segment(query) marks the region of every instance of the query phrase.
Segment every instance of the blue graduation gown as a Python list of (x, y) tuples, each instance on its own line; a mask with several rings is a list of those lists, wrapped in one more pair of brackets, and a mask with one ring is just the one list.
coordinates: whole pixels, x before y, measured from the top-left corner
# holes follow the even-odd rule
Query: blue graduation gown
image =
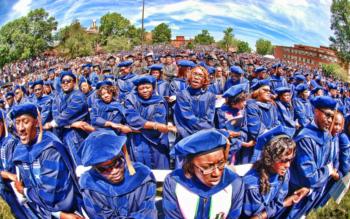
[[(231, 140), (231, 144), (229, 156), (229, 161), (233, 161), (232, 158), (236, 159), (241, 160), (241, 158), (236, 158), (239, 156), (238, 152), (241, 148), (241, 145), (242, 141), (246, 141), (247, 140), (246, 127), (247, 123), (246, 119), (246, 115), (245, 111), (240, 112), (238, 109), (234, 109), (225, 104), (224, 104), (219, 108), (217, 109), (216, 114), (216, 128), (217, 128), (223, 131), (227, 131), (225, 130), (231, 131), (240, 132), (241, 136), (237, 138), (232, 138)], [(227, 115), (233, 116), (235, 118), (232, 120), (228, 120)]]
[(125, 110), (126, 120), (129, 126), (136, 130), (140, 130), (142, 133), (131, 133), (129, 136), (128, 143), (131, 156), (134, 161), (140, 162), (153, 169), (169, 169), (169, 142), (167, 133), (162, 133), (156, 130), (144, 129), (143, 128), (146, 122), (149, 121), (167, 124), (168, 108), (166, 101), (161, 97), (153, 93), (151, 98), (147, 100), (143, 99), (135, 92), (127, 96), (125, 103)]
[(305, 214), (306, 214), (316, 206), (317, 202), (323, 195), (330, 177), (330, 173), (326, 165), (332, 162), (335, 167), (337, 163), (335, 154), (337, 150), (332, 149), (332, 138), (329, 133), (318, 129), (314, 122), (312, 122), (302, 129), (300, 133), (294, 139), (297, 145), (296, 150), (296, 156), (290, 168), (291, 175), (290, 184), (290, 193), (292, 193), (296, 190), (302, 187), (306, 187), (312, 189), (312, 193), (305, 197), (298, 203), (291, 207), (288, 214), (288, 218), (298, 218)]
[(230, 170), (225, 167), (221, 180), (219, 184), (210, 188), (204, 185), (194, 176), (189, 179), (185, 176), (182, 169), (177, 169), (168, 175), (165, 180), (163, 188), (163, 208), (166, 219), (172, 219), (193, 218), (197, 219), (218, 218), (231, 218), (229, 219), (239, 218), (242, 209), (244, 192), (244, 185), (241, 178)]
[(170, 96), (174, 96), (179, 92), (186, 89), (188, 86), (187, 81), (186, 83), (186, 79), (182, 78), (174, 78), (170, 83)]
[[(0, 171), (5, 171), (15, 173), (15, 166), (13, 162), (13, 153), (17, 144), (18, 144), (18, 140), (12, 135), (10, 134), (6, 137), (2, 137), (0, 140), (0, 157), (1, 161), (0, 166)], [(10, 184), (11, 181), (8, 180), (4, 181), (0, 176), (0, 193), (1, 197), (5, 200), (11, 209), (11, 212), (16, 218), (23, 219), (29, 218), (28, 213), (24, 207), (19, 203), (15, 194)]]
[(122, 103), (124, 102), (126, 97), (134, 88), (133, 79), (134, 81), (137, 77), (137, 75), (133, 73), (130, 73), (126, 75), (122, 75), (118, 77), (117, 81), (117, 85), (119, 89), (119, 98), (118, 98)]
[(304, 127), (312, 121), (313, 119), (314, 114), (313, 113), (313, 109), (311, 104), (309, 100), (306, 100), (302, 98), (298, 97), (297, 97), (293, 99), (294, 115), (296, 116), (294, 117), (298, 122), (301, 127)]
[(285, 78), (280, 76), (281, 77), (275, 76), (277, 75), (272, 75), (270, 78), (270, 86), (272, 91), (274, 92), (276, 88), (281, 87), (288, 87), (288, 84)]
[(40, 98), (35, 97), (34, 102), (35, 103), (40, 107), (40, 113), (43, 125), (46, 123), (51, 121), (52, 119), (52, 103), (53, 101), (51, 97), (49, 96), (45, 95)]
[(205, 129), (214, 128), (215, 106), (215, 101), (216, 99), (214, 94), (205, 89), (194, 89), (189, 87), (184, 90), (177, 93), (177, 98), (176, 103), (174, 109), (174, 121), (178, 130), (178, 132), (182, 138), (190, 135), (200, 130)]
[(79, 129), (70, 128), (66, 127), (77, 121), (86, 121), (88, 114), (88, 108), (85, 96), (83, 93), (77, 90), (74, 90), (68, 94), (60, 93), (55, 99), (52, 108), (53, 113), (53, 117), (58, 126), (60, 132), (58, 136), (62, 139), (64, 144), (67, 148), (74, 162), (75, 166), (79, 165), (81, 163), (80, 159), (77, 154), (77, 152), (81, 144), (87, 135), (88, 134)]
[(284, 177), (280, 177), (279, 175), (275, 174), (271, 174), (269, 177), (270, 188), (269, 192), (265, 194), (261, 194), (259, 190), (260, 188), (260, 176), (256, 169), (252, 169), (243, 177), (243, 181), (245, 185), (244, 204), (243, 203), (242, 216), (245, 217), (250, 217), (255, 216), (264, 211), (266, 211), (268, 218), (275, 218), (283, 209), (283, 203), (288, 193), (289, 175), (289, 171), (287, 171)]
[[(265, 103), (252, 99), (247, 101), (246, 111), (247, 117), (247, 141), (254, 140), (256, 141), (257, 137), (263, 133), (279, 125), (278, 117), (276, 107), (270, 103)], [(243, 159), (236, 161), (240, 164), (253, 163), (257, 160), (252, 160), (252, 156), (254, 153), (254, 147), (250, 147), (248, 148), (242, 148), (239, 156)]]
[(248, 80), (247, 79), (243, 77), (242, 79), (241, 77), (241, 79), (237, 81), (233, 81), (232, 78), (229, 78), (225, 83), (224, 88), (224, 92), (226, 91), (233, 86), (236, 85), (244, 83), (248, 83)]
[(350, 172), (350, 142), (349, 138), (347, 134), (343, 132), (344, 133), (340, 133), (339, 138), (339, 167), (338, 172), (341, 177), (345, 176), (346, 174)]
[(157, 211), (155, 205), (156, 183), (153, 175), (149, 168), (139, 163), (134, 163), (136, 174), (130, 177), (128, 170), (125, 168), (124, 179), (120, 184), (111, 184), (102, 176), (93, 169), (90, 170), (82, 175), (79, 181), (83, 196), (83, 198), (87, 213), (90, 218), (98, 219), (117, 218), (153, 219), (157, 217)]
[(291, 129), (293, 134), (294, 135), (296, 127), (295, 129), (294, 112), (294, 110), (292, 106), (292, 105), (289, 104), (278, 100), (274, 103), (276, 103), (278, 118), (279, 122), (284, 126)]
[(208, 90), (217, 95), (219, 95), (223, 93), (223, 89), (222, 84), (220, 81), (215, 80), (213, 81), (209, 84)]
[[(123, 106), (118, 102), (116, 101), (112, 101), (111, 103), (107, 104), (100, 99), (97, 99), (96, 102), (95, 107), (93, 107), (90, 113), (91, 124), (99, 129), (105, 129), (112, 130), (112, 129), (104, 127), (105, 123), (108, 121), (110, 121), (117, 124), (125, 124), (126, 121), (125, 116), (125, 110)], [(120, 134), (119, 132), (113, 129), (116, 133), (116, 134)]]
[(166, 97), (170, 96), (170, 89), (169, 85), (170, 86), (168, 82), (164, 80), (157, 80), (157, 89), (158, 95), (162, 97)]
[(40, 218), (51, 218), (52, 213), (61, 211), (68, 212), (80, 211), (81, 197), (77, 185), (77, 181), (74, 175), (74, 172), (71, 161), (67, 154), (63, 145), (55, 135), (49, 132), (44, 132), (42, 140), (40, 143), (36, 143), (32, 145), (24, 145), (20, 143), (16, 146), (14, 153), (13, 160), (15, 164), (19, 169), (21, 179), (25, 188), (25, 195), (28, 201), (28, 204), (35, 214)]

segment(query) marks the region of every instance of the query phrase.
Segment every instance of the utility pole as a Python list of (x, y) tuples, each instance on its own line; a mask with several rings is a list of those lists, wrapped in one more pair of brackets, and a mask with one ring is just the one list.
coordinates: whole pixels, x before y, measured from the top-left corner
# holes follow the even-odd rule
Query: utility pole
[(142, 62), (144, 58), (143, 50), (144, 42), (144, 6), (145, 0), (142, 0), (142, 20), (141, 35), (141, 52)]

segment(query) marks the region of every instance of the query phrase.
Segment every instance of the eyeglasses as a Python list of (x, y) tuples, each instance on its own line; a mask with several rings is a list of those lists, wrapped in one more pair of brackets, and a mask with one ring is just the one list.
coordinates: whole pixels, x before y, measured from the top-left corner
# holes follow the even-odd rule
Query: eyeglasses
[(63, 79), (61, 82), (61, 84), (66, 84), (67, 83), (68, 84), (72, 82), (74, 80), (70, 79)]
[(216, 164), (210, 164), (210, 166), (206, 168), (201, 167), (194, 164), (192, 164), (196, 167), (201, 171), (203, 175), (207, 175), (213, 173), (216, 168), (220, 170), (223, 170), (224, 169), (226, 165), (226, 161), (223, 160), (218, 163)]
[(326, 112), (325, 110), (319, 109), (327, 118), (329, 118), (333, 119), (334, 117), (334, 113)]
[(271, 90), (267, 88), (263, 88), (262, 90), (267, 93), (270, 93), (271, 91)]
[(15, 92), (15, 95), (18, 95), (22, 92)]
[(113, 159), (111, 164), (103, 166), (95, 166), (95, 168), (99, 173), (104, 174), (109, 173), (115, 168), (119, 168), (124, 165), (125, 161), (123, 157), (122, 156), (118, 156), (120, 157), (117, 157)]
[(202, 72), (195, 72), (191, 75), (194, 77), (200, 78), (204, 78), (204, 75), (202, 75)]

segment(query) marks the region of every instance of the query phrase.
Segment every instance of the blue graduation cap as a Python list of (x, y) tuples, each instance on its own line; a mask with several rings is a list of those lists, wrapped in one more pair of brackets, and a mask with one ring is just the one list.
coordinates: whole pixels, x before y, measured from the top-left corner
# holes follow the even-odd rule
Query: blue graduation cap
[(285, 137), (292, 138), (293, 134), (294, 136), (295, 129), (290, 128), (280, 125), (271, 129), (259, 136), (258, 136), (256, 144), (254, 147), (254, 153), (252, 159), (252, 160), (256, 161), (260, 159), (261, 155), (261, 153), (266, 145), (273, 139), (277, 137)]
[(144, 76), (142, 76), (137, 78), (134, 80), (133, 81), (133, 82), (136, 87), (142, 84), (153, 84), (151, 85), (155, 86), (156, 81), (155, 77), (148, 75)]
[(248, 84), (247, 83), (243, 83), (241, 84), (235, 85), (231, 87), (226, 91), (223, 93), (223, 97), (226, 98), (231, 98), (236, 96), (242, 93), (242, 92), (246, 92), (248, 87)]
[(264, 67), (262, 66), (258, 67), (254, 70), (254, 73), (259, 73), (263, 71), (264, 71), (268, 70)]
[(76, 77), (74, 73), (70, 70), (68, 71), (62, 71), (60, 74), (60, 80), (64, 79), (63, 78), (63, 77), (68, 76), (72, 77), (74, 81), (75, 79), (76, 81)]
[(291, 92), (291, 89), (288, 87), (279, 87), (275, 89), (275, 93), (280, 94), (287, 92)]
[(215, 68), (210, 66), (208, 67), (207, 68), (208, 74), (210, 75), (215, 74)]
[(282, 67), (282, 64), (280, 63), (276, 63), (272, 65), (272, 68), (275, 68)]
[(48, 80), (46, 81), (44, 81), (44, 85), (48, 85), (52, 86), (53, 82)]
[(86, 77), (82, 77), (79, 81), (78, 87), (79, 86), (80, 87), (82, 83), (86, 83), (85, 82), (89, 84), (90, 86), (92, 84), (90, 80), (85, 78)]
[(114, 158), (121, 153), (122, 148), (125, 143), (127, 139), (125, 136), (119, 136), (111, 132), (107, 132), (97, 131), (91, 133), (85, 140), (80, 148), (78, 153), (80, 154), (82, 163), (85, 166), (93, 166), (106, 161), (110, 160)]
[(183, 67), (189, 67), (194, 68), (196, 66), (194, 62), (187, 60), (179, 60), (177, 63), (178, 66)]
[(121, 68), (122, 67), (128, 67), (132, 65), (134, 63), (131, 61), (124, 61), (120, 63), (119, 63), (117, 67)]
[(82, 65), (82, 69), (87, 68), (91, 68), (92, 66), (92, 64), (91, 63), (87, 63)]
[(337, 85), (334, 83), (329, 83), (328, 86), (329, 89), (333, 89), (337, 90)]
[(314, 107), (319, 109), (320, 108), (325, 108), (334, 110), (336, 108), (337, 102), (337, 101), (332, 98), (328, 96), (319, 96), (310, 100), (310, 101)]
[(259, 80), (254, 83), (251, 87), (251, 90), (255, 91), (256, 90), (263, 86), (269, 86), (269, 80), (267, 79), (262, 79), (264, 80)]
[(294, 79), (297, 80), (302, 81), (306, 81), (306, 80), (305, 76), (301, 75), (302, 74), (298, 74), (294, 76)]
[(104, 78), (104, 80), (107, 80), (114, 81), (115, 79), (116, 78), (112, 75), (105, 75)]
[(48, 70), (48, 74), (52, 74), (55, 73), (55, 68), (51, 68)]
[(21, 89), (23, 93), (26, 93), (26, 90), (24, 86), (16, 85), (14, 89), (14, 91), (19, 90), (17, 89)]
[(33, 88), (37, 85), (44, 85), (44, 81), (42, 80), (38, 80), (34, 81), (31, 87)]
[(163, 67), (163, 65), (159, 64), (155, 64), (151, 65), (150, 67), (148, 67), (150, 71), (154, 70), (158, 70), (161, 71)]
[(217, 148), (226, 147), (227, 140), (225, 136), (221, 133), (218, 131), (214, 129), (205, 129), (207, 130), (202, 130), (184, 138), (177, 143), (171, 151), (170, 154), (172, 156), (177, 156), (184, 157), (191, 154), (198, 154), (212, 151)]
[(105, 81), (98, 82), (96, 86), (96, 89), (99, 89), (103, 86), (113, 86), (113, 85), (112, 81), (107, 80), (103, 80)]
[(28, 114), (34, 117), (35, 118), (37, 118), (38, 114), (38, 111), (37, 106), (31, 103), (26, 103), (18, 105), (17, 105), (12, 108), (10, 115), (11, 119), (14, 119), (22, 115), (27, 114)]
[(8, 99), (9, 97), (13, 97), (16, 95), (14, 93), (10, 91), (9, 93), (8, 91), (5, 95), (5, 98)]
[(302, 91), (308, 90), (308, 86), (305, 84), (300, 84), (295, 87), (295, 91), (297, 91), (297, 93), (304, 92)]
[[(0, 104), (4, 104), (5, 102), (5, 100), (1, 99), (0, 100)], [(2, 114), (1, 117), (0, 119), (2, 119)]]
[(318, 90), (324, 89), (323, 88), (323, 87), (318, 85), (318, 84), (311, 90), (311, 94), (314, 94), (318, 92)]
[(244, 72), (241, 68), (241, 67), (233, 65), (233, 66), (230, 67), (230, 72), (232, 73), (241, 75), (245, 73)]

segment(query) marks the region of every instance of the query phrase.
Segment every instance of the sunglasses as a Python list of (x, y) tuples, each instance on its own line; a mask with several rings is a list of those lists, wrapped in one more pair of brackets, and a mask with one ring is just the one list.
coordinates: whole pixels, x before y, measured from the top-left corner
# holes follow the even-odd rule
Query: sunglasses
[(334, 113), (326, 112), (325, 110), (319, 109), (327, 118), (329, 118), (333, 119), (334, 117)]
[(61, 84), (66, 84), (67, 83), (68, 84), (72, 82), (74, 80), (70, 79), (63, 79), (61, 82)]
[(95, 168), (99, 173), (104, 174), (109, 173), (115, 168), (119, 168), (124, 165), (125, 161), (123, 157), (122, 156), (118, 156), (120, 157), (117, 157), (112, 160), (111, 164), (103, 166), (95, 166)]

